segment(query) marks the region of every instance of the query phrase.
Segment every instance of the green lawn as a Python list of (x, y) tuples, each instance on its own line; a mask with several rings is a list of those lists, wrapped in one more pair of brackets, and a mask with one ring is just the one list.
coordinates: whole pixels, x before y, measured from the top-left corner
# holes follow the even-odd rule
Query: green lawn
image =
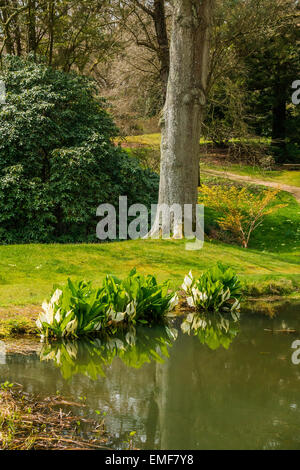
[[(155, 146), (159, 146), (161, 141), (161, 134), (159, 133), (154, 133), (150, 134), (147, 134), (131, 136), (126, 136), (126, 140), (125, 141), (129, 143), (135, 143), (143, 145)], [(253, 139), (255, 140), (263, 142), (270, 142), (270, 139), (264, 138), (259, 138), (257, 139)], [(212, 141), (201, 138), (199, 143), (212, 143)], [(238, 139), (230, 139), (230, 142), (234, 142), (238, 141)]]
[[(267, 181), (271, 181), (300, 187), (300, 171), (278, 170), (267, 171), (255, 166), (236, 164), (226, 163), (226, 165), (212, 163), (206, 162), (201, 164), (201, 168), (213, 169), (218, 171), (227, 170), (238, 175), (247, 176)], [(135, 136), (127, 136), (125, 141), (129, 144), (137, 144), (149, 147), (155, 149), (159, 148), (161, 137), (161, 133), (156, 133), (152, 134), (147, 134)], [(211, 142), (201, 139), (200, 140), (201, 144), (206, 144)], [(261, 141), (267, 142), (270, 140), (261, 138)], [(233, 141), (238, 139), (232, 139)]]
[[(219, 260), (234, 267), (248, 286), (248, 292), (276, 293), (276, 288), (270, 288), (271, 285), (279, 285), (279, 293), (292, 293), (296, 288), (300, 290), (300, 206), (292, 195), (283, 191), (278, 194), (278, 202), (286, 204), (284, 208), (266, 217), (262, 226), (255, 232), (247, 250), (235, 245), (231, 245), (215, 241), (206, 241), (202, 250), (196, 251), (186, 251), (184, 240), (142, 240), (97, 244), (59, 245), (16, 245), (0, 246), (0, 307), (12, 305), (28, 305), (41, 303), (49, 294), (54, 284), (65, 283), (67, 278), (91, 280), (99, 284), (108, 272), (122, 277), (134, 267), (143, 273), (150, 273), (156, 275), (159, 281), (167, 279), (171, 280), (172, 287), (176, 288), (180, 286), (185, 275), (191, 269), (196, 274), (213, 265)], [(159, 145), (160, 133), (150, 135), (131, 137), (127, 139), (152, 146)], [(283, 176), (287, 184), (295, 184), (295, 172), (286, 171)], [(208, 207), (205, 220), (206, 225), (214, 223), (213, 216)], [(204, 182), (220, 182), (220, 178), (204, 175)], [(239, 168), (232, 166), (235, 170), (249, 174), (250, 167)], [(264, 188), (256, 186), (252, 190), (258, 193)], [(267, 179), (276, 175), (272, 174)]]
[(245, 281), (262, 285), (265, 280), (278, 280), (282, 283), (293, 283), (300, 288), (300, 250), (296, 251), (294, 259), (283, 253), (268, 252), (264, 253), (250, 249), (246, 250), (238, 247), (216, 242), (205, 242), (203, 249), (198, 251), (186, 251), (184, 240), (138, 240), (101, 244), (79, 245), (20, 245), (0, 246), (0, 306), (34, 304), (39, 303), (48, 296), (53, 284), (65, 282), (67, 278), (92, 280), (96, 283), (100, 283), (106, 273), (113, 273), (123, 277), (129, 270), (136, 266), (138, 270), (144, 273), (154, 273), (160, 280), (171, 279), (173, 288), (180, 286), (184, 276), (191, 268), (195, 274), (213, 265), (218, 259), (233, 266)]

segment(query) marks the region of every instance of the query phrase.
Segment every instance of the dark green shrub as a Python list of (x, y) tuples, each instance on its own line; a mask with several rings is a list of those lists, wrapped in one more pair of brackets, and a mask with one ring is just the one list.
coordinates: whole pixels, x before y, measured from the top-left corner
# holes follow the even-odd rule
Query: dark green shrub
[(64, 242), (85, 241), (96, 241), (96, 208), (103, 203), (110, 203), (116, 206), (120, 195), (128, 195), (128, 204), (137, 203), (149, 204), (156, 201), (158, 177), (149, 170), (143, 170), (135, 159), (129, 158), (121, 148), (115, 146), (112, 140), (117, 134), (117, 129), (105, 108), (105, 102), (97, 96), (94, 84), (91, 80), (73, 73), (67, 74), (31, 61), (7, 56), (4, 62), (0, 77), (5, 82), (7, 91), (6, 104), (0, 107), (0, 242), (7, 243), (60, 241)]

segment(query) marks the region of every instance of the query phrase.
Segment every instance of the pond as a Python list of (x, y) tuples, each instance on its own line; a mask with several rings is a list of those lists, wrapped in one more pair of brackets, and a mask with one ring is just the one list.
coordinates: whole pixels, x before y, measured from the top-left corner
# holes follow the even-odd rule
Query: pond
[(172, 320), (171, 328), (158, 327), (152, 330), (142, 329), (128, 336), (109, 340), (83, 341), (42, 347), (40, 352), (27, 355), (6, 353), (0, 351), (0, 382), (7, 381), (23, 384), (25, 391), (47, 395), (58, 392), (66, 396), (84, 400), (86, 405), (82, 412), (86, 416), (95, 418), (97, 409), (106, 412), (105, 421), (107, 430), (113, 437), (112, 447), (122, 449), (131, 431), (135, 431), (134, 446), (143, 449), (300, 449), (300, 365), (292, 363), (292, 343), (300, 337), (300, 303), (284, 303), (273, 309), (266, 303), (262, 313), (256, 309), (243, 309), (239, 325), (230, 326), (230, 335), (225, 334), (225, 341), (216, 334), (212, 339), (213, 324), (208, 335), (198, 334), (194, 336), (183, 333), (180, 326), (182, 320), (178, 318)]

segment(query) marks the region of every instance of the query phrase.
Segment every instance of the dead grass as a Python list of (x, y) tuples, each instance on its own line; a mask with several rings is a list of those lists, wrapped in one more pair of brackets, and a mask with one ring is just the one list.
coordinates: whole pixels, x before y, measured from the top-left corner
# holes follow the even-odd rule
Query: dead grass
[[(41, 398), (24, 392), (21, 386), (7, 383), (1, 385), (0, 392), (0, 450), (67, 450), (108, 449), (106, 445), (108, 440), (105, 432), (103, 419), (99, 422), (74, 415), (69, 409), (75, 407), (82, 408), (84, 404), (67, 400), (60, 396)], [(93, 435), (89, 439), (87, 435)]]

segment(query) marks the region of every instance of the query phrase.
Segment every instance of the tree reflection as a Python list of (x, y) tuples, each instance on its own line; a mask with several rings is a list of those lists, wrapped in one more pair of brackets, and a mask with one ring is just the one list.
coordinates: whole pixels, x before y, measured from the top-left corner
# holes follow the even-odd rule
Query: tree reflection
[(148, 363), (154, 360), (159, 363), (163, 363), (165, 358), (169, 358), (168, 347), (171, 347), (177, 336), (177, 330), (166, 325), (152, 329), (141, 327), (135, 329), (133, 326), (129, 331), (115, 335), (112, 337), (108, 336), (101, 338), (86, 339), (78, 341), (69, 341), (57, 342), (43, 345), (40, 354), (40, 361), (52, 361), (59, 368), (64, 379), (68, 379), (77, 374), (81, 374), (95, 380), (100, 376), (106, 377), (106, 369), (112, 362), (115, 357), (119, 357), (125, 365), (132, 368), (140, 368), (143, 364)]

